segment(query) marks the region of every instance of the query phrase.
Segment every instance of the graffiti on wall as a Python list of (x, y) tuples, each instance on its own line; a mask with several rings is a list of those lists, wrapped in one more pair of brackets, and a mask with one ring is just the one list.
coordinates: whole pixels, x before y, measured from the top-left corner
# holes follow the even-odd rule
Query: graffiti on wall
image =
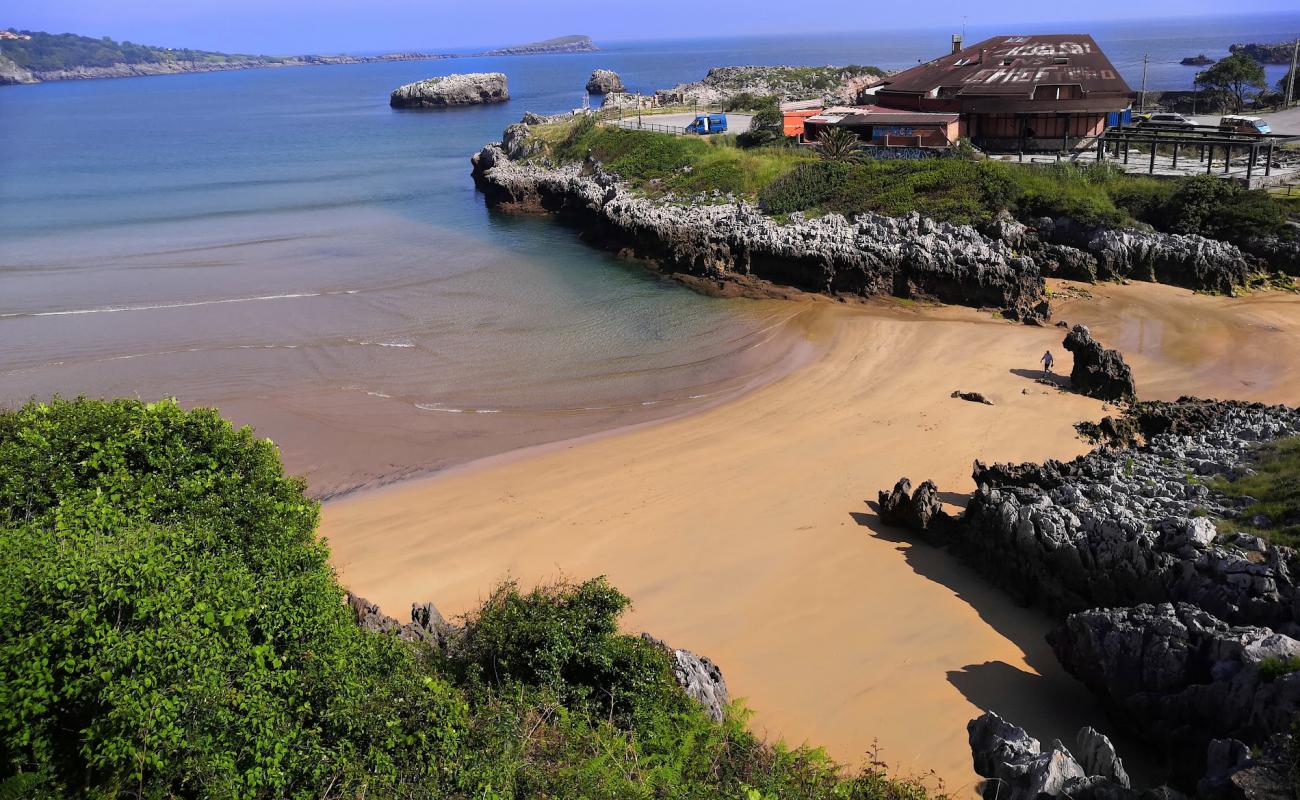
[(870, 146), (861, 148), (869, 157), (884, 160), (921, 160), (939, 157), (940, 152), (933, 149), (918, 147), (894, 147)]

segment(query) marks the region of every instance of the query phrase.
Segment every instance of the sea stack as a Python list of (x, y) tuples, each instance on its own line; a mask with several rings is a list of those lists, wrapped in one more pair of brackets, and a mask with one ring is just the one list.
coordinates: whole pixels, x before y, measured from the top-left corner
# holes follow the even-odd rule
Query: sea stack
[(390, 95), (390, 106), (394, 108), (444, 108), (454, 106), (503, 102), (509, 99), (507, 79), (503, 73), (468, 73), (432, 78), (401, 86)]
[(625, 88), (619, 75), (614, 71), (603, 69), (596, 69), (592, 73), (585, 86), (587, 93), (605, 95), (613, 93), (624, 92)]

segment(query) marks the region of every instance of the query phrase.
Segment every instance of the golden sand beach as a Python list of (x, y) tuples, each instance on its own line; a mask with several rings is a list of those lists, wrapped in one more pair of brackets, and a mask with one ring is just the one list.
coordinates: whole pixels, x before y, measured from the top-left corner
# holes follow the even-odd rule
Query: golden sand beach
[[(722, 667), (732, 694), (754, 709), (753, 726), (770, 737), (824, 745), (838, 759), (857, 763), (875, 742), (891, 766), (916, 775), (932, 770), (951, 793), (966, 795), (974, 782), (964, 724), (983, 710), (993, 708), (1039, 737), (1070, 739), (1082, 723), (1106, 729), (1104, 716), (1090, 695), (1060, 668), (1042, 638), (1052, 623), (1037, 611), (1022, 609), (947, 554), (881, 527), (868, 501), (898, 478), (934, 479), (955, 505), (972, 489), (971, 462), (1068, 458), (1088, 450), (1071, 425), (1107, 413), (1099, 401), (1057, 391), (1034, 382), (1037, 358), (1049, 347), (1068, 373), (1061, 328), (1014, 325), (973, 310), (878, 303), (858, 308), (809, 299), (813, 338), (823, 351), (811, 364), (733, 401), (689, 416), (483, 462), (325, 504), (322, 525), (343, 583), (400, 617), (411, 602), (433, 600), (448, 616), (468, 612), (503, 578), (524, 584), (605, 574), (635, 602), (625, 626), (709, 656)], [(1145, 398), (1171, 398), (1185, 393), (1277, 401), (1300, 401), (1300, 368), (1288, 356), (1300, 341), (1300, 297), (1270, 293), (1241, 300), (1200, 296), (1168, 286), (1092, 286), (1092, 298), (1061, 302), (1057, 317), (1090, 324), (1102, 343), (1125, 350)], [(955, 389), (984, 392), (992, 407), (950, 398)]]

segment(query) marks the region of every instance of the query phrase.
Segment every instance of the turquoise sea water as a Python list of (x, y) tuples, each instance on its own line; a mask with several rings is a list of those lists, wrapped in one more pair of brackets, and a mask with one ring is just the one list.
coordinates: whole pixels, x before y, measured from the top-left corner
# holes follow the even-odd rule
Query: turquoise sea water
[[(689, 409), (768, 375), (800, 351), (785, 303), (707, 299), (579, 242), (572, 232), (547, 220), (489, 214), (470, 182), (468, 156), (526, 111), (555, 112), (578, 106), (585, 77), (597, 66), (616, 69), (631, 89), (647, 91), (700, 77), (710, 66), (759, 63), (864, 63), (896, 68), (944, 52), (947, 29), (806, 37), (611, 44), (604, 53), (294, 68), (48, 84), (0, 88), (0, 405), (62, 394), (178, 396), (187, 403), (214, 403), (281, 442), (291, 466), (312, 476), (314, 489), (323, 494), (495, 452)], [(1076, 27), (1091, 31), (1136, 87), (1142, 52), (1152, 53), (1151, 87), (1179, 88), (1195, 71), (1175, 64), (1183, 55), (1222, 51), (1230, 41), (1280, 39), (1300, 33), (1300, 13), (1267, 18)], [(501, 105), (436, 112), (396, 112), (387, 107), (388, 92), (400, 84), (441, 73), (491, 70), (507, 73), (513, 100)], [(970, 26), (967, 40), (994, 33)]]

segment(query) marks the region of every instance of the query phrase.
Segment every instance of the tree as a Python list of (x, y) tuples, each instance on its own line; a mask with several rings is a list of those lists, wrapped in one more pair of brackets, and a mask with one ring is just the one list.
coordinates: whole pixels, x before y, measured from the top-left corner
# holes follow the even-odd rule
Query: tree
[(852, 162), (860, 160), (862, 155), (859, 145), (859, 136), (845, 128), (837, 126), (832, 126), (821, 132), (818, 138), (818, 148), (823, 159), (839, 162)]
[(784, 136), (783, 117), (774, 97), (772, 100), (754, 114), (749, 129), (738, 137), (738, 143), (744, 147), (752, 147), (770, 144), (782, 140)]
[(1236, 53), (1225, 58), (1195, 76), (1196, 86), (1224, 95), (1231, 103), (1234, 111), (1240, 111), (1245, 105), (1251, 90), (1262, 91), (1267, 87), (1263, 66), (1253, 59), (1241, 53)]

